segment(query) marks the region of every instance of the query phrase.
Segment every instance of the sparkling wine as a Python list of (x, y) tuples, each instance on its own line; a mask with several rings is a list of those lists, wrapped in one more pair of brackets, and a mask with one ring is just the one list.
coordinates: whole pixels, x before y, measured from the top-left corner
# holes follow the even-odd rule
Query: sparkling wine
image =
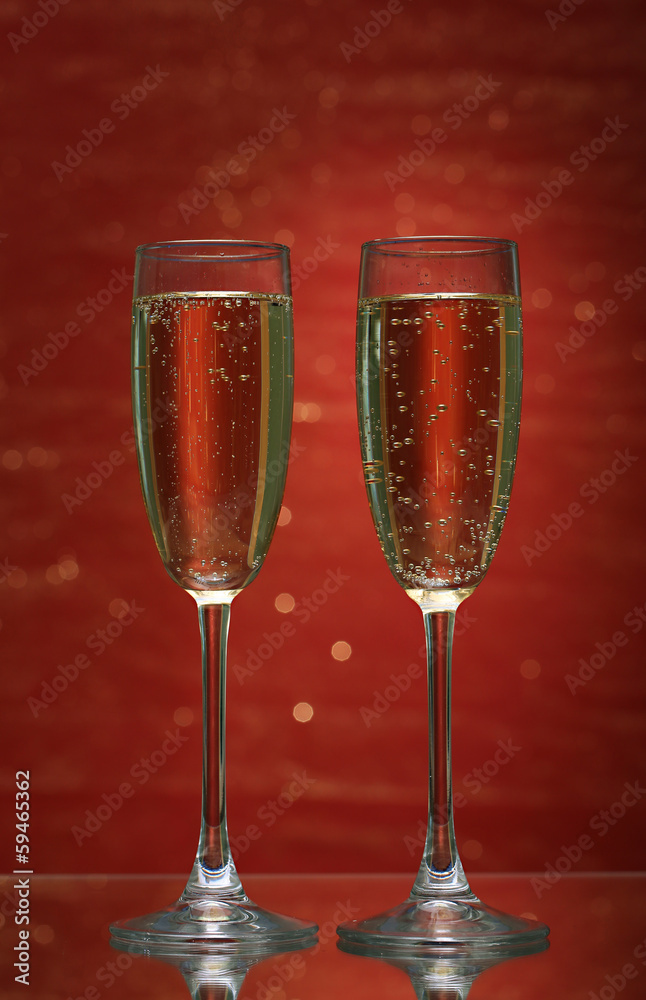
[(408, 295), (360, 300), (358, 315), (357, 370), (359, 425), (366, 488), (377, 533), (391, 572), (406, 591), (460, 590), (465, 597), (481, 581), (493, 557), (505, 519), (513, 479), (520, 415), (521, 377), (521, 300), (512, 296), (452, 295)]
[(164, 294), (135, 299), (133, 306), (133, 391), (138, 458), (144, 498), (158, 548), (169, 575), (185, 589), (205, 591), (239, 590), (256, 575), (267, 551), (279, 512), (288, 462), (292, 407), (292, 307), (290, 297), (240, 293), (205, 292)]

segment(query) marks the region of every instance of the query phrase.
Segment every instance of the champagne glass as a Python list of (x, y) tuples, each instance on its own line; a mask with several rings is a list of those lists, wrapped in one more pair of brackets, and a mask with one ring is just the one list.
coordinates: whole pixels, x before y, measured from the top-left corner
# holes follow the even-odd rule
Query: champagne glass
[(202, 818), (197, 856), (185, 890), (177, 902), (158, 912), (112, 925), (113, 939), (157, 953), (187, 947), (197, 950), (259, 948), (296, 943), (315, 934), (316, 925), (265, 911), (248, 900), (236, 871), (227, 835), (225, 792), (225, 674), (227, 638), (231, 600), (257, 576), (268, 549), (280, 510), (289, 456), (293, 392), (292, 308), (288, 249), (280, 245), (238, 241), (205, 241), (146, 245), (137, 248), (133, 310), (132, 375), (136, 443), (143, 494), (152, 531), (166, 571), (197, 602), (202, 650), (203, 704)]
[(506, 947), (513, 938), (526, 943), (545, 937), (549, 930), (539, 922), (508, 916), (482, 904), (470, 889), (457, 850), (453, 826), (450, 748), (450, 667), (455, 612), (485, 576), (498, 543), (509, 501), (516, 456), (521, 400), (521, 307), (516, 243), (498, 239), (438, 237), (370, 241), (362, 247), (357, 329), (357, 402), (363, 465), (369, 503), (380, 544), (393, 577), (422, 610), (425, 627), (429, 679), (430, 767), (428, 828), (422, 862), (408, 901), (378, 916), (340, 925), (341, 939), (356, 944), (413, 949), (470, 943)]

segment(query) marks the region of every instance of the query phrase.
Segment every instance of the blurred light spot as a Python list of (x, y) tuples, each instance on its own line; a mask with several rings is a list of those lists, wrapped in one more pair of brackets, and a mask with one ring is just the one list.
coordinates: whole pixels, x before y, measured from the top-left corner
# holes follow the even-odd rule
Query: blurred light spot
[(30, 464), (36, 467), (41, 467), (45, 465), (47, 461), (47, 454), (46, 450), (40, 447), (32, 447), (27, 454), (27, 459)]
[(325, 355), (325, 354), (317, 357), (315, 361), (315, 368), (318, 373), (325, 375), (331, 374), (336, 368), (336, 359), (330, 355)]
[(296, 149), (302, 142), (301, 132), (294, 128), (284, 130), (280, 135), (280, 140), (283, 146), (287, 149)]
[(59, 570), (61, 578), (65, 580), (71, 580), (76, 578), (79, 573), (79, 567), (77, 563), (74, 559), (68, 558), (60, 561), (59, 564)]
[(535, 921), (539, 919), (538, 918), (536, 914), (531, 911), (526, 911), (521, 914), (522, 918)]
[(632, 355), (636, 360), (641, 361), (646, 361), (646, 341), (639, 341), (633, 344), (632, 351)]
[(311, 173), (312, 178), (316, 183), (325, 184), (329, 182), (331, 177), (331, 169), (326, 163), (319, 163), (312, 168)]
[(375, 95), (382, 98), (387, 97), (392, 93), (394, 88), (392, 79), (389, 77), (380, 77), (373, 83), (373, 88)]
[(464, 180), (465, 174), (465, 168), (460, 164), (454, 163), (447, 166), (444, 171), (444, 176), (447, 181), (452, 184), (459, 184)]
[(529, 90), (519, 90), (514, 96), (512, 100), (513, 107), (519, 110), (527, 110), (534, 104), (534, 96)]
[(588, 264), (585, 268), (585, 276), (591, 281), (598, 281), (603, 279), (606, 274), (606, 268), (603, 263), (596, 261)]
[(58, 453), (52, 450), (47, 450), (47, 460), (45, 464), (45, 468), (49, 470), (55, 469), (60, 463), (60, 457)]
[(274, 235), (275, 242), (286, 245), (291, 248), (293, 246), (295, 239), (294, 233), (288, 229), (279, 229)]
[(251, 191), (250, 198), (251, 202), (258, 207), (263, 207), (268, 204), (271, 199), (271, 193), (267, 187), (263, 186), (258, 186)]
[(341, 661), (347, 660), (352, 655), (352, 648), (346, 641), (336, 641), (331, 648), (331, 653), (334, 659)]
[(242, 223), (242, 213), (236, 208), (226, 210), (222, 213), (221, 217), (223, 224), (229, 228), (236, 228)]
[(461, 852), (468, 860), (477, 860), (482, 856), (483, 852), (482, 844), (476, 840), (468, 840), (462, 845)]
[(552, 302), (552, 294), (547, 288), (539, 288), (532, 293), (531, 300), (533, 306), (541, 309), (549, 307)]
[(594, 315), (596, 310), (592, 302), (586, 300), (578, 302), (574, 309), (574, 313), (577, 319), (582, 321), (591, 319)]
[(568, 286), (570, 290), (576, 293), (581, 293), (587, 290), (589, 282), (584, 274), (573, 274), (568, 280)]
[(431, 212), (431, 216), (434, 221), (441, 224), (450, 223), (453, 218), (453, 209), (447, 204), (441, 203), (434, 206)]
[(293, 715), (296, 720), (303, 723), (310, 721), (313, 716), (313, 708), (308, 702), (301, 702), (294, 706)]
[(489, 127), (493, 130), (500, 131), (504, 130), (509, 125), (509, 114), (507, 110), (503, 108), (494, 109), (489, 113), (488, 120)]
[(555, 387), (555, 380), (550, 374), (541, 374), (535, 380), (535, 387), (538, 392), (545, 394), (547, 394), (553, 391)]
[(194, 719), (194, 713), (189, 707), (183, 706), (176, 709), (174, 713), (173, 718), (175, 724), (182, 727), (191, 725)]
[(618, 414), (611, 414), (606, 421), (606, 427), (609, 432), (614, 433), (624, 433), (628, 428), (628, 420), (624, 415)]
[(119, 242), (123, 237), (125, 233), (124, 226), (118, 222), (111, 222), (106, 227), (104, 231), (105, 238), (108, 242), (115, 243)]
[(129, 612), (129, 604), (124, 598), (114, 598), (108, 606), (108, 611), (113, 617), (118, 618), (123, 616)]
[(318, 99), (321, 106), (325, 108), (332, 108), (336, 106), (339, 100), (339, 93), (334, 87), (324, 87), (319, 93)]
[(53, 585), (59, 585), (63, 582), (58, 564), (48, 566), (45, 575), (46, 581)]
[(294, 422), (315, 422), (319, 420), (321, 416), (321, 408), (315, 403), (294, 403)]
[(412, 119), (411, 126), (412, 132), (417, 135), (425, 135), (431, 129), (431, 119), (425, 115), (417, 115)]
[(2, 459), (2, 463), (4, 467), (10, 470), (16, 470), (22, 466), (23, 462), (23, 457), (17, 450), (11, 449), (4, 452)]
[(394, 200), (394, 206), (396, 211), (405, 215), (410, 213), (413, 209), (415, 205), (415, 200), (413, 196), (407, 193), (399, 193)]
[(35, 927), (31, 933), (34, 939), (38, 944), (45, 945), (49, 944), (53, 941), (55, 936), (53, 928), (46, 924), (42, 924)]
[(527, 679), (535, 679), (541, 672), (541, 667), (537, 660), (529, 659), (522, 662), (520, 666), (520, 674)]
[(278, 526), (285, 526), (291, 522), (292, 516), (291, 510), (287, 506), (282, 506), (278, 517), (277, 522)]
[(33, 532), (36, 537), (42, 540), (49, 538), (53, 533), (53, 525), (51, 521), (47, 520), (42, 520), (35, 523), (33, 528)]
[[(214, 200), (219, 210), (222, 211), (227, 208), (233, 207), (235, 204), (235, 198), (232, 192), (228, 190), (219, 190), (215, 196)], [(211, 169), (212, 168), (208, 168), (210, 173)]]
[(401, 217), (396, 224), (396, 231), (399, 236), (406, 237), (414, 235), (416, 230), (416, 223), (411, 217)]
[(14, 589), (22, 589), (27, 584), (28, 580), (27, 574), (24, 570), (17, 568), (7, 577), (7, 582), (10, 587)]
[(286, 614), (291, 612), (295, 606), (295, 601), (292, 595), (288, 593), (280, 593), (275, 599), (274, 603), (277, 610), (281, 613)]

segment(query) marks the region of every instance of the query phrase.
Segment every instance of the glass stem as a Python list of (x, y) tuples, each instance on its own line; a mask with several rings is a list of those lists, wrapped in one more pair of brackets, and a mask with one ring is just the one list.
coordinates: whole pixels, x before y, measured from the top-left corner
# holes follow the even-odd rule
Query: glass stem
[(198, 602), (202, 657), (203, 699), (203, 748), (201, 829), (196, 859), (182, 899), (193, 899), (207, 897), (244, 899), (245, 895), (235, 867), (229, 843), (226, 820), (225, 770), (225, 726), (226, 658), (230, 603), (204, 603)]
[(425, 623), (428, 675), (429, 723), (429, 804), (427, 834), (422, 862), (412, 890), (412, 896), (426, 898), (475, 899), (466, 879), (456, 846), (453, 819), (451, 761), (451, 660), (455, 610), (427, 610), (422, 608)]

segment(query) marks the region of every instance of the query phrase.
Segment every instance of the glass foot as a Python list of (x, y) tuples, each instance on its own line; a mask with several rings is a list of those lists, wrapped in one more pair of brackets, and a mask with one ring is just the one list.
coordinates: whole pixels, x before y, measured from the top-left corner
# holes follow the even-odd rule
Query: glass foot
[(355, 947), (373, 951), (422, 954), (468, 947), (472, 952), (474, 948), (522, 948), (544, 939), (550, 933), (546, 925), (534, 920), (508, 915), (487, 906), (474, 897), (467, 900), (424, 899), (411, 897), (405, 903), (370, 918), (347, 922), (339, 926), (337, 931), (342, 941), (351, 944)]
[(110, 930), (113, 940), (124, 950), (145, 955), (201, 954), (233, 953), (260, 954), (280, 946), (285, 948), (305, 946), (305, 942), (313, 944), (318, 927), (312, 923), (274, 913), (258, 906), (245, 897), (229, 901), (207, 898), (180, 901), (154, 913), (131, 919), (118, 921), (111, 925)]

